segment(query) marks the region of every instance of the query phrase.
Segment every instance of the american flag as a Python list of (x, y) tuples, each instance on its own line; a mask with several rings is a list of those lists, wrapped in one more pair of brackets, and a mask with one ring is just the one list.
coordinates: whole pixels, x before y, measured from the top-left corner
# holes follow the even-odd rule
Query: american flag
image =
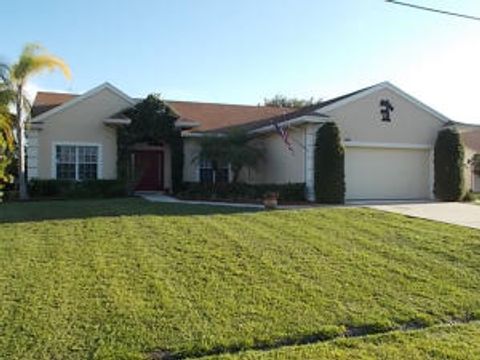
[(278, 124), (278, 122), (274, 122), (274, 124), (273, 124), (277, 132), (283, 140), (289, 151), (293, 153), (294, 151), (291, 143), (289, 139), (288, 131), (286, 127), (283, 127)]

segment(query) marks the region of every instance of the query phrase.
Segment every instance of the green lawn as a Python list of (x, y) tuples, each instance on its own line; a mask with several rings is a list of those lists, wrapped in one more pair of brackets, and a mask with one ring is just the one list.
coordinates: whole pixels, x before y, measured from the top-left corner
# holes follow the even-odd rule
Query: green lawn
[[(183, 357), (328, 339), (348, 332), (375, 333), (405, 325), (420, 326), (480, 318), (480, 231), (364, 209), (323, 209), (269, 212), (245, 212), (241, 209), (170, 204), (151, 204), (138, 199), (48, 202), (0, 205), (0, 359), (142, 359), (161, 349)], [(305, 346), (305, 351), (319, 345), (318, 360), (329, 351), (342, 351), (341, 341)], [(280, 349), (262, 355), (289, 359)], [(366, 340), (358, 345), (366, 352), (373, 346)], [(473, 335), (479, 337), (477, 328), (466, 327)], [(298, 350), (295, 356), (305, 357)]]
[(223, 213), (223, 214), (254, 211), (252, 208), (246, 209), (241, 209), (232, 207), (199, 205), (191, 206), (175, 203), (166, 203), (164, 204), (152, 203), (136, 198), (130, 198), (128, 199), (90, 200), (64, 201), (42, 201), (26, 203), (18, 203), (0, 204), (0, 223), (68, 219), (83, 219), (95, 217), (141, 216), (144, 215), (166, 215), (170, 216), (175, 215), (205, 215)]
[(239, 354), (205, 358), (209, 360), (275, 360), (279, 359), (302, 360), (306, 359), (315, 360), (372, 360), (376, 359), (415, 360), (443, 359), (456, 360), (480, 359), (480, 323), (466, 325), (448, 326), (441, 326), (419, 331), (397, 332), (386, 335), (369, 336), (359, 339), (344, 339), (311, 345), (290, 347), (265, 352), (253, 351)]

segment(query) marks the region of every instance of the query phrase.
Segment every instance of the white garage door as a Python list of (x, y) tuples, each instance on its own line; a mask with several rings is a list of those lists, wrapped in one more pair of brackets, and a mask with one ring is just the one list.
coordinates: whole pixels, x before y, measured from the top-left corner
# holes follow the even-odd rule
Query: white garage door
[(430, 180), (429, 176), (430, 168), (429, 150), (411, 149), (369, 148), (357, 147), (346, 148), (345, 167), (346, 189), (346, 198), (350, 200), (385, 199), (425, 199), (430, 197)]
[(474, 181), (473, 179), (474, 184), (473, 184), (472, 188), (474, 192), (480, 192), (480, 176), (478, 175), (474, 175)]

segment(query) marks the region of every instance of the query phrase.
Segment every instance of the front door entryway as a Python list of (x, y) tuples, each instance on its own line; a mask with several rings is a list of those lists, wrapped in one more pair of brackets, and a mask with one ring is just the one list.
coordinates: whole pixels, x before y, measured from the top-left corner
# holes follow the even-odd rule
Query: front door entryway
[(137, 179), (137, 184), (135, 190), (140, 191), (154, 191), (163, 190), (164, 186), (163, 181), (163, 174), (164, 162), (163, 151), (141, 150), (143, 151), (134, 151), (134, 157), (135, 171)]

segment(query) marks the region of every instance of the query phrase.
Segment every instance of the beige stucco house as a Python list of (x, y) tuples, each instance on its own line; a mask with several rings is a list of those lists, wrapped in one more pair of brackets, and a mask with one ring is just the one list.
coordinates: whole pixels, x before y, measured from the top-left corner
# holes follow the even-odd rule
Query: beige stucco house
[[(177, 126), (181, 129), (184, 140), (184, 182), (213, 181), (228, 181), (231, 175), (227, 166), (216, 180), (209, 163), (197, 161), (200, 137), (214, 133), (220, 135), (233, 128), (242, 128), (255, 135), (255, 139), (264, 149), (264, 159), (257, 168), (243, 171), (239, 179), (252, 184), (273, 183), (306, 183), (307, 198), (314, 201), (314, 144), (316, 131), (325, 121), (334, 121), (338, 124), (346, 150), (345, 168), (346, 176), (346, 199), (351, 200), (378, 199), (427, 199), (433, 197), (433, 147), (438, 132), (442, 127), (459, 125), (388, 82), (385, 82), (308, 107), (296, 110), (259, 106), (232, 105), (177, 101), (166, 101), (167, 105), (178, 115)], [(130, 120), (121, 113), (139, 102), (107, 82), (82, 95), (40, 92), (35, 99), (28, 139), (28, 177), (44, 179), (115, 179), (117, 175), (116, 162), (116, 127), (128, 124)], [(140, 183), (140, 190), (162, 190), (171, 188), (170, 150), (168, 145), (139, 144), (131, 150), (135, 160), (148, 168), (149, 178)], [(465, 166), (467, 187), (479, 191), (480, 180), (474, 175), (468, 161), (476, 153), (480, 153), (480, 133), (470, 126), (461, 126), (462, 134), (466, 134), (465, 141), (467, 158)], [(287, 130), (291, 149), (287, 147), (275, 124)]]

